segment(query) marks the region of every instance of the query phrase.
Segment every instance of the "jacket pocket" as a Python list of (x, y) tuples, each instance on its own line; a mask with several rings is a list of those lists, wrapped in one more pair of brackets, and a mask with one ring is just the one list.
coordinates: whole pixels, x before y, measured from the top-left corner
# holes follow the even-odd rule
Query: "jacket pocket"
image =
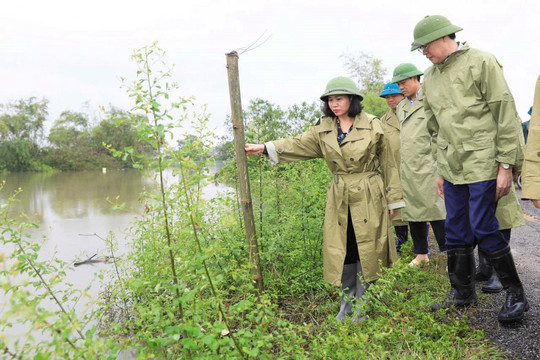
[(448, 147), (448, 143), (444, 138), (438, 137), (437, 138), (437, 147), (442, 150), (446, 150)]
[(486, 149), (493, 147), (494, 141), (489, 139), (470, 139), (468, 140), (464, 140), (462, 143), (464, 151), (474, 151)]

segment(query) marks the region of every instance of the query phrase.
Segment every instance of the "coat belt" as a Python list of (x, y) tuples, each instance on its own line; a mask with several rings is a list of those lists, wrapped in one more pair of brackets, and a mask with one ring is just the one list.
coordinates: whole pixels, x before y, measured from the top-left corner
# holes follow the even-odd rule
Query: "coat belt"
[[(375, 171), (370, 172), (354, 173), (337, 172), (333, 172), (333, 183), (332, 185), (335, 202), (338, 209), (340, 208), (346, 195), (347, 189), (345, 185), (345, 179), (349, 177), (353, 177), (359, 180), (373, 176), (380, 175), (380, 173)], [(343, 178), (340, 182), (340, 178)]]

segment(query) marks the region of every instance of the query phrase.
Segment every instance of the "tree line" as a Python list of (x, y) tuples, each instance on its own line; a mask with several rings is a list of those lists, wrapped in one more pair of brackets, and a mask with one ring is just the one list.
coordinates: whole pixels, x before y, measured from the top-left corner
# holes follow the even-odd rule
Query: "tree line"
[[(141, 116), (112, 106), (104, 110), (100, 119), (91, 118), (88, 113), (65, 110), (54, 122), (47, 136), (45, 132), (45, 124), (49, 115), (48, 108), (49, 101), (45, 98), (30, 97), (0, 105), (0, 172), (23, 172), (27, 171), (42, 172), (48, 171), (91, 170), (105, 168), (131, 168), (133, 163), (115, 155), (115, 150), (125, 151), (131, 155), (140, 154), (152, 155), (156, 148), (149, 143), (141, 143), (138, 139), (137, 123), (141, 123)], [(363, 107), (369, 113), (380, 116), (388, 110), (385, 101), (378, 96), (384, 84), (383, 77), (386, 70), (382, 66), (382, 61), (367, 54), (342, 54), (347, 75), (354, 79), (364, 95)], [(245, 118), (259, 117), (263, 120), (281, 118), (288, 123), (289, 130), (283, 134), (276, 133), (272, 135), (289, 136), (299, 130), (294, 120), (302, 110), (312, 112), (318, 109), (316, 103), (295, 105), (286, 111), (281, 110), (278, 106), (259, 99), (253, 99), (246, 112)], [(223, 138), (212, 153), (219, 161), (232, 156), (230, 138)], [(262, 130), (257, 130), (259, 139), (266, 141), (270, 139)], [(178, 142), (177, 146), (190, 141), (191, 136), (187, 135), (185, 139)], [(264, 121), (259, 126), (264, 127)]]
[(47, 136), (43, 128), (49, 115), (48, 110), (49, 101), (45, 98), (31, 97), (0, 105), (0, 171), (16, 172), (27, 171), (41, 172), (55, 170), (65, 171), (70, 170), (86, 170), (99, 169), (103, 167), (114, 168), (121, 168), (132, 167), (131, 163), (115, 157), (111, 149), (119, 149), (132, 148), (135, 152), (149, 153), (153, 151), (150, 145), (139, 142), (137, 138), (137, 130), (135, 126), (135, 118), (139, 116), (112, 106), (103, 110), (103, 118), (97, 121), (85, 113), (66, 110), (62, 112), (54, 122)]

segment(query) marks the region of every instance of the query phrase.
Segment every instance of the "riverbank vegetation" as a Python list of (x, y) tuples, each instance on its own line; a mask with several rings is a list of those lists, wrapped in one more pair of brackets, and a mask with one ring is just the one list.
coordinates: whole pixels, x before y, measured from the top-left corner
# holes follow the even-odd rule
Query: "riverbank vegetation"
[[(326, 187), (331, 178), (323, 161), (308, 161), (271, 167), (262, 156), (249, 159), (250, 177), (264, 287), (261, 293), (254, 288), (239, 199), (234, 189), (237, 183), (232, 156), (217, 176), (218, 181), (229, 184), (232, 190), (210, 200), (203, 198), (204, 185), (217, 179), (207, 176), (213, 160), (209, 153), (215, 148), (205, 109), (193, 110), (192, 99), (169, 97), (175, 88), (162, 50), (155, 44), (133, 54), (138, 67), (137, 78), (127, 86), (140, 116), (128, 118), (131, 128), (136, 129), (135, 143), (151, 148), (151, 158), (129, 146), (110, 146), (109, 150), (118, 159), (131, 161), (134, 167), (150, 169), (156, 178), (159, 187), (140, 195), (145, 209), (129, 229), (130, 250), (122, 261), (116, 261), (103, 286), (97, 310), (82, 318), (73, 309), (73, 304), (84, 299), (83, 294), (62, 283), (67, 267), (59, 262), (41, 263), (37, 257), (38, 245), (25, 238), (25, 221), (12, 220), (6, 214), (8, 204), (2, 207), (2, 243), (16, 245), (21, 250), (0, 256), (1, 290), (12, 299), (16, 299), (13, 310), (1, 313), (0, 334), (20, 321), (42, 330), (48, 341), (26, 337), (24, 341), (10, 342), (0, 335), (0, 354), (11, 359), (115, 358), (122, 352), (134, 352), (139, 359), (463, 359), (503, 358), (483, 337), (482, 331), (467, 327), (467, 310), (429, 312), (429, 306), (447, 293), (446, 266), (444, 255), (433, 255), (432, 261), (419, 269), (407, 266), (411, 256), (410, 242), (404, 247), (402, 259), (368, 289), (367, 320), (359, 324), (335, 321), (339, 303), (339, 290), (323, 282), (321, 244)], [(250, 102), (245, 112), (246, 142), (259, 142), (300, 133), (320, 116), (317, 104), (303, 104), (284, 110), (264, 100), (257, 99)], [(168, 146), (174, 126), (188, 126), (196, 131), (178, 149)], [(44, 310), (44, 302), (57, 298), (55, 311)], [(16, 286), (15, 279), (23, 272), (26, 276), (25, 287)], [(164, 181), (164, 169), (173, 169), (173, 181)], [(108, 240), (113, 253), (115, 236), (110, 234)]]
[(103, 109), (101, 120), (93, 119), (87, 114), (83, 112), (64, 111), (54, 122), (47, 136), (45, 134), (44, 124), (48, 114), (48, 100), (31, 97), (0, 106), (0, 172), (5, 171), (14, 172), (29, 171), (38, 172), (58, 170), (92, 170), (104, 168), (121, 168), (132, 167), (130, 163), (114, 157), (105, 145), (120, 148), (132, 147), (133, 152), (142, 153), (147, 156), (151, 155), (151, 147), (138, 142), (136, 129), (132, 126), (133, 120), (130, 118), (140, 116), (114, 107)]

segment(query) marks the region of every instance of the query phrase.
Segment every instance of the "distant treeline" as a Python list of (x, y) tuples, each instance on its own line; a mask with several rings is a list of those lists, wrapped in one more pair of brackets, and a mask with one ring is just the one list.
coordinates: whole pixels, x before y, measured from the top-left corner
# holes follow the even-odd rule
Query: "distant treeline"
[[(44, 124), (48, 117), (48, 100), (31, 97), (0, 105), (0, 172), (88, 170), (106, 168), (131, 168), (133, 163), (126, 156), (148, 159), (156, 150), (156, 143), (141, 143), (138, 131), (143, 131), (138, 125), (148, 119), (141, 119), (142, 115), (119, 109), (113, 106), (103, 110), (98, 120), (83, 112), (64, 111), (54, 122), (47, 136), (44, 131)], [(262, 142), (281, 137), (287, 137), (314, 124), (321, 115), (319, 102), (308, 103), (304, 102), (282, 111), (280, 106), (261, 99), (252, 99), (244, 113), (245, 124), (253, 126), (253, 141)], [(341, 55), (345, 61), (346, 73), (355, 80), (364, 97), (362, 104), (366, 112), (379, 116), (388, 111), (387, 103), (379, 96), (384, 84), (383, 77), (386, 70), (382, 66), (382, 61), (369, 55), (362, 53), (358, 55), (348, 54)], [(234, 156), (232, 133), (220, 139), (209, 155), (218, 160), (224, 160)], [(191, 141), (196, 141), (196, 136), (188, 135), (171, 146), (181, 148)], [(275, 130), (281, 127), (286, 129), (281, 132)], [(231, 127), (229, 118), (225, 127)]]
[(131, 162), (114, 157), (112, 149), (119, 149), (132, 148), (134, 153), (152, 153), (153, 149), (151, 145), (138, 142), (137, 133), (133, 120), (134, 115), (126, 111), (111, 107), (103, 112), (102, 120), (89, 119), (89, 115), (81, 112), (63, 111), (55, 121), (47, 136), (44, 132), (44, 124), (48, 116), (48, 100), (31, 97), (6, 104), (0, 104), (0, 172), (67, 170), (88, 170), (106, 168), (122, 168), (131, 167)]

